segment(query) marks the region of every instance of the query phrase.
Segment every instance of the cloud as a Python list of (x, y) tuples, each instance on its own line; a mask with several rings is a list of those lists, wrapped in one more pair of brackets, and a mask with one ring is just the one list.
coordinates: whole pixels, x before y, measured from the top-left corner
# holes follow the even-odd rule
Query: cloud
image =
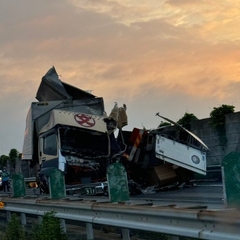
[[(218, 105), (235, 103), (238, 109), (238, 93), (240, 70), (239, 33), (240, 21), (239, 16), (240, 2), (226, 0), (219, 2), (202, 0), (197, 2), (188, 0), (151, 0), (147, 2), (130, 0), (97, 0), (85, 0), (77, 1), (73, 0), (37, 1), (19, 0), (0, 1), (0, 63), (1, 67), (0, 76), (0, 110), (4, 116), (4, 121), (11, 126), (11, 135), (18, 132), (18, 139), (20, 139), (25, 122), (25, 117), (31, 102), (35, 100), (35, 95), (43, 75), (54, 65), (60, 77), (63, 81), (85, 90), (92, 90), (95, 95), (104, 97), (107, 112), (110, 112), (114, 102), (126, 103), (128, 107), (129, 119), (133, 127), (135, 123), (141, 128), (141, 121), (149, 127), (155, 127), (159, 121), (153, 116), (159, 110), (174, 120), (181, 117), (187, 110), (194, 113), (200, 117), (207, 117), (211, 108)], [(5, 150), (1, 146), (11, 145), (14, 141), (5, 144), (0, 142), (0, 153)], [(8, 127), (4, 126), (2, 132), (5, 136)], [(17, 146), (21, 144), (16, 140)]]

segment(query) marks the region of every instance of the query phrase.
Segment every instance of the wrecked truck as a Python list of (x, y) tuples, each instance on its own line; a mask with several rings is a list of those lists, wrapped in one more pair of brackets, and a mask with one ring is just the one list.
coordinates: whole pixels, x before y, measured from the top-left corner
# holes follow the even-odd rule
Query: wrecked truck
[[(123, 151), (116, 143), (113, 135), (113, 131), (116, 127), (116, 121), (106, 115), (102, 98), (97, 97), (90, 93), (79, 89), (60, 81), (57, 72), (53, 66), (46, 74), (43, 78), (37, 92), (36, 98), (38, 102), (32, 102), (27, 116), (22, 155), (22, 160), (27, 161), (31, 167), (27, 177), (38, 176), (42, 183), (46, 185), (49, 174), (52, 169), (59, 169), (65, 173), (65, 180), (67, 184), (96, 182), (105, 181), (106, 169), (107, 165)], [(121, 113), (123, 125), (126, 124), (127, 118), (123, 107), (116, 110), (122, 109)]]
[(191, 184), (190, 182), (197, 174), (206, 175), (207, 169), (207, 155), (209, 149), (198, 137), (188, 130), (184, 128), (177, 123), (169, 119), (164, 117), (157, 113), (156, 115), (171, 123), (171, 125), (149, 130), (134, 128), (133, 131), (123, 131), (123, 135), (127, 146), (122, 158), (122, 162), (127, 170), (130, 179), (139, 184), (143, 191), (151, 186), (153, 191), (168, 189), (172, 187), (178, 187), (187, 184)]
[[(70, 85), (61, 81), (53, 66), (43, 77), (36, 95), (37, 102), (32, 102), (27, 116), (22, 155), (22, 160), (28, 162), (29, 170), (25, 177), (37, 176), (42, 193), (48, 192), (48, 177), (52, 169), (59, 169), (64, 173), (65, 183), (69, 185), (78, 184), (83, 187), (86, 194), (101, 194), (106, 192), (106, 173), (108, 165), (114, 162), (121, 162), (125, 167), (128, 175), (130, 191), (134, 194), (138, 193), (149, 186), (165, 186), (178, 181), (181, 174), (187, 176), (189, 172), (206, 173), (206, 156), (207, 146), (193, 134), (170, 120), (166, 119), (174, 125), (174, 129), (170, 128), (160, 128), (149, 130), (135, 128), (131, 131), (123, 131), (122, 128), (127, 125), (126, 106), (118, 107), (116, 103), (109, 116), (105, 111), (103, 98), (99, 97)], [(115, 136), (115, 129), (119, 129), (118, 136)], [(188, 170), (187, 174), (181, 170)]]

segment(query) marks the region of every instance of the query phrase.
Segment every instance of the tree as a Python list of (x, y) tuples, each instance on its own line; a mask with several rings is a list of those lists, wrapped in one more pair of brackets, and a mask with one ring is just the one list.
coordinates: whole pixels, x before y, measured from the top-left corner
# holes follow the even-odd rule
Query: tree
[(19, 156), (19, 152), (15, 149), (11, 149), (9, 154), (9, 158), (10, 162), (14, 169), (16, 166), (16, 160)]
[(219, 141), (219, 145), (222, 146), (223, 151), (227, 143), (226, 133), (225, 124), (225, 115), (230, 113), (234, 113), (235, 106), (222, 104), (220, 107), (214, 107), (212, 111), (210, 113), (210, 123), (209, 123), (217, 133), (218, 135)]
[(198, 118), (192, 113), (188, 113), (186, 112), (183, 117), (178, 120), (177, 123), (183, 127), (189, 130), (190, 130), (192, 120), (193, 121), (198, 120)]
[(7, 166), (7, 161), (9, 160), (9, 156), (3, 155), (1, 155), (0, 158), (0, 167), (2, 168)]
[(212, 111), (210, 113), (210, 124), (213, 128), (217, 130), (217, 129), (223, 127), (221, 126), (225, 126), (225, 115), (230, 113), (234, 113), (234, 110), (235, 106), (231, 105), (226, 105), (224, 104), (219, 107), (214, 107)]

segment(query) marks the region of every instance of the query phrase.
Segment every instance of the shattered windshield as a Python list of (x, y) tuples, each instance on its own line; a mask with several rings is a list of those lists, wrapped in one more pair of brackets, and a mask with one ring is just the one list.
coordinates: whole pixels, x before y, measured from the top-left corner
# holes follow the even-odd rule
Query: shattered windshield
[(61, 147), (63, 154), (71, 153), (72, 154), (76, 154), (83, 157), (84, 156), (95, 157), (108, 155), (109, 141), (108, 135), (105, 133), (94, 131), (84, 129), (70, 128), (61, 128), (60, 131), (61, 143)]

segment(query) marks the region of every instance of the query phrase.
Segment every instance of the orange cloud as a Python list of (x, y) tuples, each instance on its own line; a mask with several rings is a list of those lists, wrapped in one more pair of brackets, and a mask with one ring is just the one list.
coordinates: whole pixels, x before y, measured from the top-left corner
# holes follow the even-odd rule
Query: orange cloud
[[(163, 111), (167, 116), (176, 120), (186, 110), (196, 113), (200, 117), (207, 117), (210, 110), (216, 105), (235, 103), (237, 112), (240, 106), (237, 101), (240, 78), (240, 52), (239, 47), (240, 36), (239, 32), (240, 22), (240, 3), (229, 0), (218, 2), (211, 0), (194, 1), (190, 0), (150, 0), (146, 2), (142, 1), (126, 0), (121, 1), (93, 0), (78, 1), (74, 0), (54, 0), (50, 2), (40, 1), (26, 4), (24, 0), (19, 0), (12, 5), (11, 1), (1, 1), (0, 6), (0, 63), (1, 67), (0, 76), (0, 97), (1, 101), (0, 108), (1, 112), (8, 112), (9, 107), (4, 106), (4, 100), (9, 103), (17, 116), (25, 116), (22, 109), (28, 109), (31, 101), (35, 101), (35, 94), (43, 75), (54, 65), (62, 80), (85, 90), (92, 90), (95, 95), (104, 97), (108, 111), (115, 101), (127, 103), (129, 114), (129, 121), (143, 123), (151, 127), (156, 125), (157, 121), (152, 118), (157, 111)], [(23, 126), (26, 119), (21, 119)]]

